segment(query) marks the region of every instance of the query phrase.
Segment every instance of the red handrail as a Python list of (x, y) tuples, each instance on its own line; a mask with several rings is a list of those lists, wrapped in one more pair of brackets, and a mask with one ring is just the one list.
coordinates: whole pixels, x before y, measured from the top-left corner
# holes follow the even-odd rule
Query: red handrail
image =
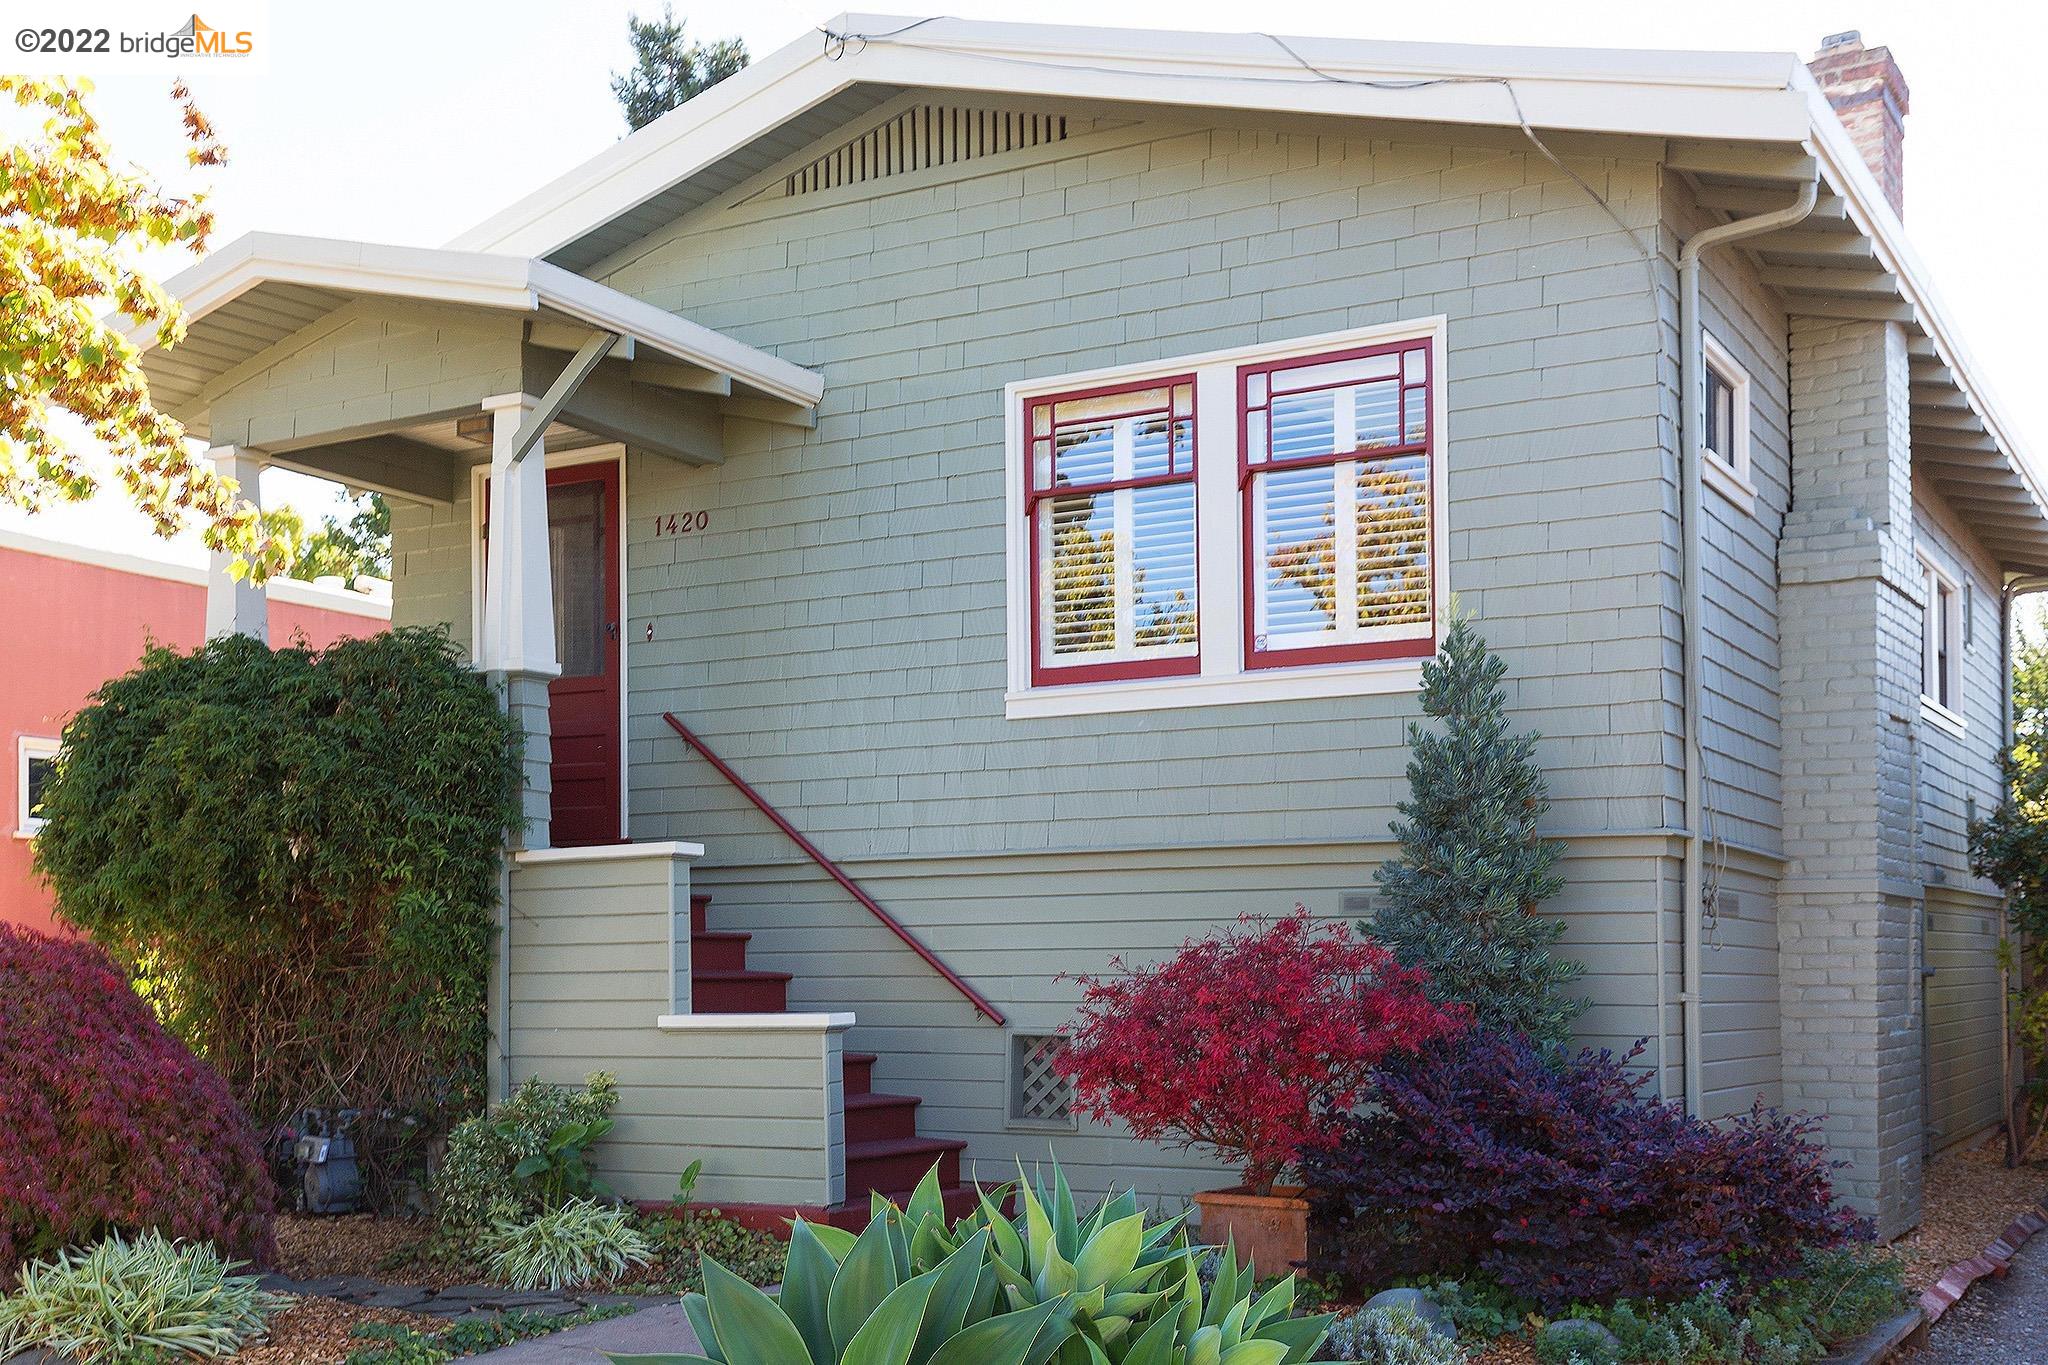
[(1003, 1013), (948, 966), (870, 896), (836, 864), (791, 823), (675, 715), (664, 712), (663, 717), (667, 724), (862, 906), (965, 997), (980, 1014), (999, 1026), (1007, 1022)]

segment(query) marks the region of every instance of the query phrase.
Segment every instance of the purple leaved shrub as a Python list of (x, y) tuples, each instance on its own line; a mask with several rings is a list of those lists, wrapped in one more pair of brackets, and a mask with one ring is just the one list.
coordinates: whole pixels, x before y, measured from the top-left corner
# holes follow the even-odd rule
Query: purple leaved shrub
[(1301, 1163), (1312, 1201), (1310, 1273), (1362, 1290), (1383, 1288), (1398, 1277), (1483, 1272), (1548, 1311), (1624, 1298), (1685, 1298), (1711, 1285), (1757, 1284), (1796, 1268), (1803, 1250), (1868, 1237), (1867, 1225), (1834, 1203), (1830, 1161), (1812, 1136), (1817, 1120), (1757, 1108), (1748, 1115), (1708, 1124), (1645, 1092), (1650, 1077), (1628, 1065), (1644, 1050), (1556, 1056), (1518, 1036), (1477, 1029), (1381, 1073), (1375, 1107), (1342, 1117)]

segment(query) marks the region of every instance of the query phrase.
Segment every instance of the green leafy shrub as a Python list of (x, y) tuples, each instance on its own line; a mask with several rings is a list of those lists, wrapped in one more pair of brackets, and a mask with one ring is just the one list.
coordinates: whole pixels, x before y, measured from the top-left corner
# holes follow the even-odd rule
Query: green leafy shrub
[(1792, 1274), (1758, 1287), (1719, 1286), (1684, 1300), (1662, 1304), (1631, 1300), (1605, 1307), (1574, 1307), (1569, 1316), (1600, 1324), (1613, 1334), (1618, 1350), (1589, 1334), (1573, 1338), (1538, 1337), (1535, 1353), (1544, 1365), (1633, 1365), (1802, 1365), (1825, 1358), (1829, 1349), (1874, 1328), (1906, 1307), (1900, 1265), (1894, 1256), (1857, 1247), (1811, 1250)]
[(1465, 1365), (1469, 1355), (1458, 1343), (1435, 1332), (1409, 1306), (1395, 1305), (1357, 1313), (1333, 1322), (1320, 1356), (1325, 1360), (1367, 1362), (1371, 1365)]
[(1406, 1278), (1398, 1282), (1403, 1286), (1422, 1289), (1453, 1326), (1461, 1339), (1487, 1341), (1518, 1331), (1535, 1307), (1532, 1301), (1517, 1297), (1489, 1276), (1477, 1272), (1459, 1278), (1437, 1277)]
[[(153, 648), (134, 671), (104, 684), (66, 729), (58, 770), (46, 788), (35, 856), (66, 918), (137, 973), (166, 1021), (220, 1072), (260, 1129), (311, 1106), (423, 1116), (429, 1132), (479, 1102), (488, 1040), (484, 1003), (503, 829), (516, 822), (516, 731), (485, 678), (462, 664), (444, 632), (405, 629), (312, 651), (227, 636), (185, 654)], [(355, 1135), (374, 1176), (402, 1125), (374, 1120)]]
[(611, 1126), (610, 1114), (619, 1100), (616, 1083), (610, 1072), (591, 1073), (582, 1089), (553, 1085), (533, 1077), (522, 1083), (510, 1098), (489, 1113), (462, 1121), (450, 1134), (445, 1155), (432, 1187), (441, 1228), (456, 1235), (472, 1234), (507, 1223), (517, 1223), (568, 1198), (607, 1193), (588, 1165), (587, 1146)]
[(702, 1261), (709, 1257), (749, 1282), (763, 1287), (779, 1282), (786, 1250), (783, 1241), (769, 1232), (750, 1229), (710, 1208), (678, 1214), (672, 1211), (640, 1215), (637, 1225), (648, 1240), (655, 1260), (640, 1287), (649, 1293), (658, 1285), (663, 1292), (683, 1293), (703, 1290)]
[(500, 1225), (486, 1242), (492, 1273), (518, 1289), (554, 1289), (615, 1279), (630, 1267), (647, 1265), (652, 1259), (650, 1244), (624, 1209), (584, 1199), (572, 1199), (525, 1222)]
[(285, 1299), (259, 1290), (257, 1278), (233, 1273), (243, 1263), (224, 1260), (208, 1243), (175, 1243), (150, 1230), (130, 1241), (116, 1234), (85, 1250), (68, 1250), (22, 1268), (16, 1289), (0, 1302), (0, 1356), (40, 1345), (72, 1360), (128, 1363), (167, 1362), (184, 1355), (214, 1357), (232, 1354), (249, 1337), (261, 1331), (267, 1316), (283, 1307)]

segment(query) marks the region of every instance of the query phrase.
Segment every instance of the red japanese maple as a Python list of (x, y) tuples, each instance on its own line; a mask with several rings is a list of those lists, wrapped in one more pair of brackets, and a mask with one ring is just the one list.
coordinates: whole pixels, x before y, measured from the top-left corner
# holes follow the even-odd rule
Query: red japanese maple
[(1172, 958), (1140, 969), (1114, 958), (1108, 976), (1078, 978), (1085, 994), (1057, 1068), (1074, 1082), (1078, 1110), (1096, 1119), (1120, 1118), (1137, 1138), (1210, 1148), (1243, 1171), (1245, 1185), (1267, 1195), (1306, 1144), (1321, 1135), (1330, 1118), (1367, 1098), (1374, 1068), (1395, 1052), (1414, 1051), (1465, 1028), (1463, 1007), (1434, 1005), (1425, 996), (1426, 973), (1399, 967), (1389, 950), (1336, 924), (1316, 925), (1299, 905), (1293, 914), (1273, 922), (1244, 916), (1234, 928), (1185, 943)]
[(155, 1228), (172, 1238), (214, 1241), (228, 1256), (262, 1259), (269, 1255), (275, 1186), (265, 1167), (256, 1136), (218, 1074), (163, 1028), (105, 953), (82, 941), (53, 939), (0, 923), (0, 1287), (11, 1283), (20, 1262), (115, 1233)]

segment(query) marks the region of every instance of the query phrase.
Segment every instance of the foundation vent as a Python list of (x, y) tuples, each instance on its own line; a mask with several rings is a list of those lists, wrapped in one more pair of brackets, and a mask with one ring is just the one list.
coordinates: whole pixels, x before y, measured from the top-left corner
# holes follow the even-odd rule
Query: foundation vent
[(1054, 1063), (1066, 1046), (1066, 1039), (1056, 1034), (1012, 1034), (1010, 1038), (1010, 1120), (1017, 1125), (1068, 1127), (1074, 1126), (1073, 1093), (1071, 1083), (1054, 1069)]
[(785, 178), (785, 195), (792, 196), (840, 186), (861, 184), (895, 174), (972, 160), (1009, 151), (1064, 141), (1069, 134), (1066, 117), (923, 104), (909, 110), (814, 160)]

